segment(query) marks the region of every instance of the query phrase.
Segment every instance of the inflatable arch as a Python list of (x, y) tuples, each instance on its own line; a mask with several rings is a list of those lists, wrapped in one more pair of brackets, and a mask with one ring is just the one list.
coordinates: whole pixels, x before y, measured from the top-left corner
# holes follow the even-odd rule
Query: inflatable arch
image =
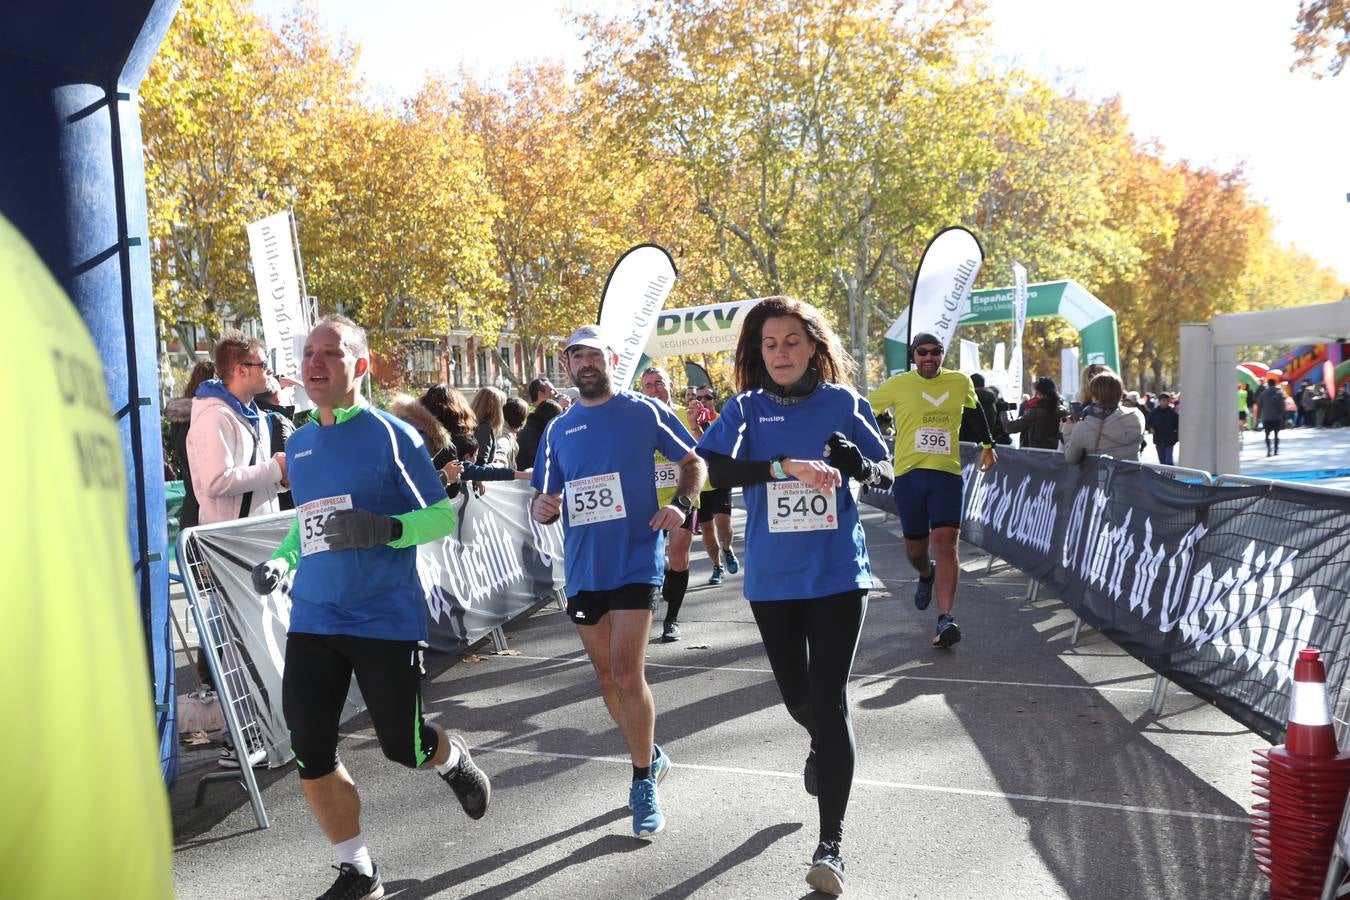
[[(1079, 332), (1081, 347), (1080, 358), (1083, 365), (1102, 363), (1119, 372), (1118, 338), (1116, 316), (1112, 310), (1074, 280), (1028, 284), (1027, 319), (1061, 317)], [(958, 326), (1013, 322), (1013, 287), (972, 291), (967, 309), (960, 316)], [(904, 371), (907, 365), (908, 312), (908, 307), (900, 312), (897, 322), (885, 340), (885, 360), (888, 374)]]
[(0, 75), (5, 85), (6, 135), (0, 143), (0, 211), (25, 237), (75, 305), (100, 354), (111, 407), (119, 428), (129, 501), (127, 526), (153, 682), (152, 688), (164, 776), (171, 783), (178, 770), (174, 664), (169, 614), (166, 520), (160, 429), (158, 354), (151, 287), (145, 176), (136, 92), (177, 10), (178, 0), (114, 3), (103, 0), (72, 0), (57, 4), (15, 4), (0, 29)]

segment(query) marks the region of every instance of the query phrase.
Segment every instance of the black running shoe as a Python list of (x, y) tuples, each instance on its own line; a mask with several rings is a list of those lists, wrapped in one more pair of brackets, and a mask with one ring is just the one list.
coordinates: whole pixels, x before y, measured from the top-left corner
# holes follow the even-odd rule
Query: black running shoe
[(931, 602), (936, 573), (935, 562), (930, 559), (930, 577), (926, 579), (919, 577), (914, 598), (915, 607), (921, 611), (927, 609)]
[(960, 630), (951, 614), (941, 614), (938, 620), (935, 631), (935, 636), (932, 643), (937, 647), (948, 648), (961, 640)]
[(806, 760), (804, 768), (804, 787), (809, 796), (818, 796), (817, 756), (815, 750), (811, 749)]
[(812, 864), (806, 876), (806, 883), (815, 890), (833, 896), (842, 895), (844, 887), (844, 864), (840, 851), (840, 844), (836, 841), (821, 841), (812, 856)]
[(351, 863), (343, 863), (337, 867), (339, 874), (333, 885), (317, 900), (377, 900), (385, 895), (377, 866), (372, 865), (373, 869), (372, 875), (368, 876), (361, 873)]
[(449, 736), (450, 741), (460, 749), (461, 757), (457, 766), (448, 773), (440, 775), (454, 792), (467, 815), (473, 819), (481, 819), (486, 812), (490, 802), (490, 781), (487, 775), (473, 762), (466, 743), (461, 736)]
[(680, 640), (680, 629), (678, 623), (673, 621), (668, 621), (663, 624), (663, 629), (661, 638), (662, 642), (668, 643)]

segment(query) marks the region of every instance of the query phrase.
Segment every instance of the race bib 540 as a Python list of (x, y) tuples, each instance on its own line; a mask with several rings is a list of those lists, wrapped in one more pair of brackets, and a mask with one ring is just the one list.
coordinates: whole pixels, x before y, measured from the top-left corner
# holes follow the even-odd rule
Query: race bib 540
[(769, 532), (796, 532), (837, 529), (836, 491), (822, 493), (808, 485), (795, 481), (775, 481), (767, 483), (768, 515)]

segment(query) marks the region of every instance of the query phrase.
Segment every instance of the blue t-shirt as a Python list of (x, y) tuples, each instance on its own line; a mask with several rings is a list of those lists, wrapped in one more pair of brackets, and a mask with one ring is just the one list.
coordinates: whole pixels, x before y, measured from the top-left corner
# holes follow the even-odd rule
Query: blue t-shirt
[(563, 493), (564, 555), (568, 597), (582, 591), (610, 591), (629, 584), (661, 584), (663, 579), (663, 537), (649, 523), (658, 510), (653, 459), (657, 451), (670, 460), (680, 460), (695, 450), (695, 442), (685, 426), (667, 406), (635, 392), (621, 391), (599, 406), (574, 405), (563, 415), (550, 420), (543, 435), (532, 476), (532, 487), (545, 494)]
[[(419, 434), (410, 425), (383, 411), (368, 408), (345, 421), (324, 427), (312, 422), (298, 429), (286, 444), (287, 470), (304, 540), (305, 530), (303, 504), (350, 494), (351, 507), (390, 516), (433, 505), (445, 499), (445, 491)], [(426, 640), (428, 629), (424, 594), (417, 570), (417, 547), (396, 548), (380, 545), (368, 549), (322, 550), (301, 556), (292, 589), (291, 632), (350, 635), (391, 640)]]
[[(746, 508), (744, 590), (747, 600), (764, 601), (814, 598), (871, 587), (872, 579), (863, 528), (847, 482), (835, 491), (835, 527), (800, 531), (770, 530), (770, 513), (782, 523), (793, 521), (792, 513), (810, 512), (815, 524), (825, 524), (824, 505), (817, 491), (794, 495), (780, 489), (799, 483), (792, 478), (773, 488), (763, 482), (742, 488)], [(826, 383), (798, 404), (780, 405), (759, 389), (734, 395), (700, 440), (700, 448), (741, 460), (769, 460), (781, 454), (797, 459), (823, 459), (826, 441), (837, 430), (857, 445), (864, 456), (877, 462), (889, 457), (868, 402), (850, 388)]]

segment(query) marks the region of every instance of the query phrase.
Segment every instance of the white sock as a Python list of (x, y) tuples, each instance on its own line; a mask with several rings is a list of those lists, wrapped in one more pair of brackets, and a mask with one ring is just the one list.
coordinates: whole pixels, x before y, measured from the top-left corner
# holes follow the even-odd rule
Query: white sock
[(450, 747), (450, 753), (447, 761), (443, 764), (435, 766), (436, 771), (442, 775), (448, 774), (458, 766), (462, 758), (462, 754), (458, 745), (447, 737)]
[(362, 875), (371, 876), (374, 871), (370, 853), (362, 835), (358, 833), (355, 837), (333, 845), (340, 864), (345, 863), (352, 864)]

